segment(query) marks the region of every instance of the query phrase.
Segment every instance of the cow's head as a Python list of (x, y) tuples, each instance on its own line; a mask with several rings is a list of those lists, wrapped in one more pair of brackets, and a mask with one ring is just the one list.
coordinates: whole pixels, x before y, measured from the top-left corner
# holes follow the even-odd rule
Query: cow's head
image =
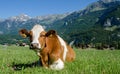
[(45, 34), (45, 32), (42, 26), (40, 25), (36, 25), (29, 31), (25, 29), (21, 29), (19, 32), (20, 35), (25, 38), (28, 37), (29, 37), (30, 41), (30, 49), (41, 49), (42, 47), (41, 42), (41, 38), (45, 38), (43, 37)]

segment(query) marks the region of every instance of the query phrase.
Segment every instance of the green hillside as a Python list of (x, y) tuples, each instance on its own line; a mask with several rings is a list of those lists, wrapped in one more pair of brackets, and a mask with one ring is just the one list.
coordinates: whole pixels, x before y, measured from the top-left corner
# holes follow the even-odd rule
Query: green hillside
[[(80, 12), (75, 12), (68, 16), (62, 20), (56, 22), (52, 28), (56, 29), (61, 36), (70, 43), (72, 41), (74, 41), (74, 45), (77, 46), (80, 44), (93, 44), (108, 45), (113, 47), (114, 45), (116, 48), (120, 48), (119, 45), (120, 47), (120, 7), (119, 5), (117, 6), (106, 9), (98, 11), (90, 12), (86, 14), (82, 15), (81, 14)], [(106, 20), (111, 19), (108, 21)]]

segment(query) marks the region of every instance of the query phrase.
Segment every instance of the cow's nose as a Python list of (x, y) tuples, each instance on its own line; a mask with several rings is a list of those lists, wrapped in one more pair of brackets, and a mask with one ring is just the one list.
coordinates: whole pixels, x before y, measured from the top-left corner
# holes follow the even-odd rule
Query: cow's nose
[(30, 46), (31, 49), (35, 49), (38, 48), (39, 44), (37, 43), (31, 43)]

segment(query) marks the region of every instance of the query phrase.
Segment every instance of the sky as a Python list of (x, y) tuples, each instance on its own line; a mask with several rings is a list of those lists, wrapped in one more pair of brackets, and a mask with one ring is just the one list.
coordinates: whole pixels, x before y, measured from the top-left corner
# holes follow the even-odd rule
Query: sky
[(84, 9), (85, 7), (91, 3), (98, 1), (99, 0), (0, 0), (0, 18), (7, 18), (12, 16), (16, 16), (22, 14), (27, 14), (29, 16), (33, 17), (45, 15), (54, 14), (64, 14), (62, 13), (72, 12)]

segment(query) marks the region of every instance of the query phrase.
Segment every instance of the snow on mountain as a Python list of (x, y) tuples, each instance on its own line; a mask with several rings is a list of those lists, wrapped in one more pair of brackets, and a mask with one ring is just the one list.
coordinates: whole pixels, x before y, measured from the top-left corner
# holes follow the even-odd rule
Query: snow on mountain
[(26, 21), (32, 18), (25, 14), (21, 14), (17, 16), (15, 16), (8, 18), (8, 20), (15, 21)]
[(57, 14), (49, 15), (41, 16), (31, 17), (25, 14), (21, 14), (17, 16), (13, 16), (3, 20), (0, 20), (0, 27), (1, 35), (3, 33), (7, 33), (8, 31), (11, 32), (16, 32), (16, 30), (17, 30), (24, 27), (25, 28), (30, 28), (34, 25), (36, 24), (49, 25), (58, 20), (62, 19), (71, 13), (66, 13), (64, 14)]
[(118, 0), (99, 0), (105, 3), (115, 2), (116, 1), (120, 1)]

